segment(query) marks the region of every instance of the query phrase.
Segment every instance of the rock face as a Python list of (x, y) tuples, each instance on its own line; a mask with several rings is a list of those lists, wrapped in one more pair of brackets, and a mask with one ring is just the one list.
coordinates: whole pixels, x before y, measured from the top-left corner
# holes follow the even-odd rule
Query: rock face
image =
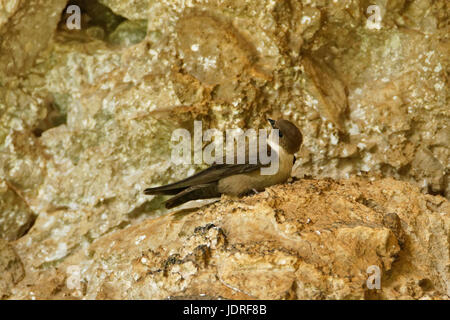
[(0, 270), (1, 274), (0, 281), (0, 299), (3, 299), (9, 297), (11, 293), (11, 289), (19, 282), (25, 277), (24, 268), (19, 256), (16, 253), (14, 249), (7, 241), (0, 239)]
[[(0, 0), (0, 239), (12, 241), (1, 246), (1, 265), (8, 269), (0, 280), (1, 297), (134, 298), (165, 298), (169, 296), (207, 294), (232, 298), (410, 298), (431, 297), (444, 298), (448, 293), (448, 243), (449, 153), (450, 139), (448, 93), (448, 0), (345, 1), (299, 0), (262, 1), (220, 0), (97, 0)], [(174, 166), (170, 161), (172, 132), (179, 127), (193, 131), (193, 120), (202, 120), (204, 128), (260, 128), (266, 126), (266, 117), (283, 117), (297, 123), (305, 139), (293, 171), (294, 178), (319, 179), (271, 189), (276, 197), (265, 207), (251, 199), (222, 202), (188, 215), (174, 214), (158, 218), (167, 211), (161, 207), (162, 198), (142, 195), (144, 187), (166, 183), (193, 173), (203, 165)], [(383, 272), (382, 291), (364, 288), (368, 265), (378, 266)], [(67, 292), (67, 269), (72, 263), (83, 278), (81, 289)], [(80, 8), (80, 30), (73, 30), (67, 22), (75, 16), (65, 8), (75, 5)], [(305, 223), (307, 201), (317, 204), (323, 213), (309, 217), (314, 228)], [(374, 29), (373, 3), (382, 16)], [(329, 190), (336, 190), (337, 203), (327, 202)], [(144, 229), (146, 238), (136, 245), (134, 237)], [(323, 193), (314, 198), (307, 183)], [(360, 174), (365, 180), (343, 180)], [(354, 204), (355, 212), (347, 210), (347, 201)], [(396, 195), (385, 195), (382, 186), (391, 190)], [(233, 225), (247, 226), (249, 234)], [(372, 186), (368, 181), (375, 176), (378, 182)], [(258, 273), (259, 285), (251, 276)], [(332, 207), (342, 202), (342, 209)]]
[[(450, 275), (449, 268), (450, 204), (444, 197), (421, 194), (417, 188), (409, 184), (388, 179), (369, 182), (365, 179), (339, 180), (302, 180), (294, 183), (272, 187), (257, 195), (240, 199), (231, 199), (223, 197), (221, 201), (196, 210), (181, 210), (156, 219), (150, 219), (107, 234), (90, 243), (86, 240), (74, 243), (75, 233), (82, 234), (83, 230), (72, 228), (62, 230), (49, 224), (49, 218), (39, 216), (34, 229), (13, 244), (25, 264), (26, 276), (12, 291), (11, 298), (157, 299), (207, 296), (212, 298), (243, 299), (447, 299), (450, 294)], [(370, 267), (380, 271), (380, 289), (371, 287), (370, 277), (374, 271)], [(68, 214), (60, 211), (52, 214), (53, 220), (70, 219)], [(53, 237), (45, 236), (52, 231)]]

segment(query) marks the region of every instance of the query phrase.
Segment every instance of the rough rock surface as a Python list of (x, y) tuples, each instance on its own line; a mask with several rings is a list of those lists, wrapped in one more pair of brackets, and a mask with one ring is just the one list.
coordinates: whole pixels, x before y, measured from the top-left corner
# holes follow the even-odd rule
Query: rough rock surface
[[(292, 173), (297, 178), (346, 178), (356, 175), (389, 177), (413, 183), (423, 191), (449, 198), (450, 137), (448, 91), (449, 41), (449, 2), (445, 0), (375, 0), (301, 0), (255, 1), (231, 0), (56, 0), (0, 0), (0, 238), (10, 240), (25, 267), (28, 283), (56, 277), (54, 283), (62, 284), (66, 272), (55, 272), (59, 265), (82, 250), (130, 225), (143, 227), (165, 212), (161, 207), (162, 198), (143, 196), (142, 191), (146, 186), (159, 185), (188, 175), (203, 166), (173, 166), (170, 162), (170, 138), (174, 129), (182, 127), (192, 130), (193, 120), (202, 120), (205, 128), (264, 127), (266, 117), (284, 117), (296, 122), (306, 138)], [(437, 221), (424, 219), (414, 232), (430, 231), (416, 246), (418, 256), (430, 256), (437, 250), (425, 241), (441, 241), (442, 255), (434, 257), (434, 266), (411, 264), (421, 269), (417, 278), (405, 267), (404, 279), (397, 277), (401, 288), (407, 279), (418, 293), (414, 295), (405, 289), (404, 297), (420, 297), (414, 281), (432, 286), (438, 295), (448, 294), (448, 286), (437, 283), (448, 281), (448, 231), (435, 235)], [(64, 9), (68, 4), (81, 7), (81, 30), (70, 30), (66, 23), (70, 16)], [(377, 4), (382, 12), (381, 29), (370, 29), (368, 7)], [(318, 270), (318, 297), (333, 297)], [(383, 232), (362, 228), (354, 236), (378, 239)], [(8, 280), (0, 279), (0, 284), (8, 293), (19, 276), (8, 276)], [(17, 289), (15, 296), (33, 297), (24, 289)], [(24, 246), (24, 239), (32, 242), (32, 250), (16, 249)], [(296, 287), (297, 297), (314, 295)], [(80, 296), (94, 297), (94, 286)], [(364, 291), (349, 289), (343, 285), (355, 298)], [(414, 193), (417, 199), (440, 199)], [(401, 297), (383, 292), (378, 297)], [(436, 273), (438, 268), (440, 276), (422, 276)], [(249, 259), (258, 259), (251, 252)]]
[(17, 254), (14, 249), (7, 241), (0, 239), (0, 275), (1, 273), (0, 282), (0, 299), (8, 298), (11, 294), (11, 289), (24, 278), (25, 274), (24, 272), (24, 268), (19, 256)]
[[(409, 184), (388, 178), (371, 182), (360, 178), (339, 181), (327, 180), (302, 180), (294, 183), (272, 187), (256, 195), (239, 199), (226, 198), (197, 210), (180, 210), (156, 219), (149, 219), (109, 233), (91, 242), (88, 228), (83, 230), (84, 223), (74, 223), (78, 213), (54, 212), (51, 218), (39, 215), (34, 229), (13, 244), (25, 267), (26, 277), (12, 289), (12, 298), (158, 299), (207, 296), (215, 298), (244, 299), (448, 299), (450, 294), (450, 203), (443, 197), (420, 194), (419, 189)], [(367, 288), (368, 269), (372, 265), (381, 270), (381, 286), (380, 290)], [(64, 227), (52, 225), (49, 221), (57, 221), (62, 219), (68, 221)]]

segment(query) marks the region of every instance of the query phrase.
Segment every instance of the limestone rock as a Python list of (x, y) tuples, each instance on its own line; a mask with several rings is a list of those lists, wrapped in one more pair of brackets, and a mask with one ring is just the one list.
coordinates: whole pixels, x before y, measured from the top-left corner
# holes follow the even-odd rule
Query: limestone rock
[[(57, 0), (0, 0), (0, 238), (11, 240), (28, 272), (12, 296), (33, 297), (21, 283), (40, 283), (39, 295), (43, 297), (166, 297), (177, 294), (191, 282), (182, 280), (178, 275), (198, 281), (197, 273), (216, 280), (217, 273), (229, 287), (225, 293), (218, 284), (210, 296), (245, 297), (366, 298), (443, 297), (448, 291), (448, 222), (436, 213), (447, 206), (444, 199), (411, 191), (409, 185), (390, 180), (380, 183), (405, 188), (396, 197), (409, 202), (416, 212), (390, 210), (382, 189), (360, 191), (370, 208), (384, 217), (368, 213), (375, 224), (357, 224), (350, 216), (342, 227), (320, 237), (331, 237), (332, 245), (309, 241), (327, 254), (341, 254), (334, 265), (319, 259), (311, 264), (302, 242), (292, 235), (293, 243), (287, 247), (266, 243), (244, 244), (236, 257), (227, 244), (214, 248), (216, 263), (223, 261), (223, 269), (209, 269), (192, 257), (195, 248), (175, 249), (173, 258), (163, 252), (150, 252), (148, 258), (162, 257), (148, 268), (167, 262), (170, 281), (155, 272), (150, 292), (121, 290), (136, 276), (96, 279), (90, 268), (97, 268), (91, 247), (99, 246), (99, 261), (106, 250), (100, 243), (127, 228), (157, 229), (152, 223), (178, 223), (174, 216), (148, 220), (166, 214), (161, 197), (143, 196), (142, 189), (186, 177), (205, 165), (174, 166), (170, 161), (173, 130), (183, 128), (193, 131), (193, 120), (203, 120), (203, 128), (264, 128), (268, 117), (284, 117), (298, 124), (305, 138), (292, 174), (295, 178), (337, 179), (362, 176), (367, 180), (384, 176), (415, 184), (422, 192), (449, 198), (450, 140), (447, 73), (449, 64), (448, 29), (448, 0), (346, 1), (292, 0), (272, 1), (204, 0), (193, 1), (173, 0)], [(384, 270), (385, 291), (375, 293), (361, 288), (366, 272), (362, 255), (353, 252), (378, 251), (366, 258)], [(79, 272), (93, 277), (94, 281), (83, 280), (79, 292), (66, 291), (65, 283), (71, 259)], [(253, 263), (264, 284), (275, 279), (279, 286), (264, 293), (253, 283), (243, 286)], [(78, 5), (81, 10), (81, 30), (68, 30), (66, 5)], [(211, 223), (224, 230), (224, 243), (231, 243), (225, 225), (218, 225), (220, 211), (211, 212), (208, 219), (188, 222), (199, 228)], [(380, 28), (371, 29), (369, 5), (377, 5), (381, 15)], [(325, 208), (325, 227), (341, 223)], [(276, 205), (262, 210), (268, 219), (275, 215)], [(207, 246), (209, 242), (188, 230), (188, 235)], [(233, 263), (241, 258), (249, 269), (240, 269)], [(283, 226), (277, 227), (303, 231), (299, 225)], [(339, 244), (349, 241), (359, 245), (353, 248)], [(264, 258), (267, 254), (271, 266), (266, 271)], [(402, 243), (412, 248), (411, 254), (401, 248)], [(286, 265), (278, 265), (277, 259), (286, 260)], [(304, 214), (295, 205), (294, 214)], [(274, 267), (279, 276), (268, 273)], [(292, 204), (292, 194), (284, 199)], [(321, 185), (325, 179), (310, 183)], [(194, 254), (202, 256), (203, 248)]]
[(23, 265), (19, 257), (16, 253), (13, 247), (7, 241), (0, 239), (0, 299), (7, 298), (11, 293), (11, 289), (24, 278), (25, 274)]
[(13, 0), (13, 1), (0, 1), (0, 33), (0, 71), (8, 75), (16, 75), (32, 67), (35, 59), (41, 50), (45, 49), (60, 18), (60, 15), (67, 1), (63, 0), (45, 1), (47, 0)]
[(11, 240), (9, 241), (15, 240), (27, 233), (34, 223), (36, 216), (29, 207), (29, 205), (23, 200), (23, 196), (17, 193), (16, 189), (13, 186), (9, 185), (4, 181), (0, 180), (0, 239)]
[[(237, 299), (448, 299), (450, 292), (449, 254), (450, 204), (444, 197), (419, 194), (419, 189), (407, 183), (386, 179), (371, 182), (359, 178), (339, 181), (325, 180), (303, 180), (290, 184), (271, 187), (259, 194), (241, 199), (223, 197), (221, 201), (196, 210), (179, 210), (157, 219), (149, 219), (108, 233), (92, 241), (77, 241), (80, 245), (69, 244), (78, 236), (90, 233), (84, 221), (64, 231), (49, 225), (48, 218), (43, 218), (47, 225), (43, 225), (38, 221), (30, 233), (13, 244), (21, 257), (26, 257), (25, 268), (27, 276), (14, 288), (12, 298), (31, 298), (30, 292), (38, 299), (60, 298), (111, 299), (168, 299), (172, 297), (208, 297)], [(372, 272), (370, 268), (380, 270), (381, 284), (380, 289), (370, 289), (367, 284)], [(52, 220), (70, 219), (66, 212), (54, 212)], [(39, 254), (43, 251), (53, 255), (62, 250), (61, 254), (50, 261), (50, 256)], [(51, 239), (58, 239), (57, 249)], [(51, 237), (44, 236), (53, 229)]]

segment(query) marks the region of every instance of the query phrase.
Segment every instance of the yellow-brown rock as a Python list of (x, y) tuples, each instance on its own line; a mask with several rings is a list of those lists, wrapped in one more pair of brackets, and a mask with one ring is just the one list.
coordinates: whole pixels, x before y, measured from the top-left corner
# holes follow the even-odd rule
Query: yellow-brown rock
[[(289, 184), (271, 187), (259, 194), (241, 199), (231, 199), (224, 197), (220, 201), (198, 209), (180, 210), (156, 219), (149, 219), (109, 233), (90, 243), (87, 230), (71, 227), (65, 231), (53, 228), (54, 236), (39, 244), (52, 227), (41, 223), (40, 216), (31, 232), (14, 243), (18, 254), (24, 258), (26, 277), (13, 289), (11, 298), (63, 299), (167, 299), (184, 296), (198, 298), (205, 296), (230, 299), (448, 299), (450, 292), (449, 252), (450, 204), (444, 197), (419, 194), (419, 190), (410, 184), (389, 179), (369, 181), (360, 177), (348, 180), (302, 180)], [(367, 269), (372, 266), (378, 267), (381, 272), (381, 289), (370, 289), (367, 284), (370, 274)], [(79, 286), (70, 290), (68, 286), (74, 267), (79, 269)], [(50, 260), (39, 252), (55, 252), (54, 246), (62, 254)], [(75, 233), (84, 234), (86, 241), (79, 241), (79, 246), (72, 245)], [(60, 219), (64, 212), (55, 212), (53, 221)]]
[[(449, 294), (449, 235), (448, 216), (450, 149), (448, 76), (449, 64), (449, 2), (445, 0), (380, 1), (352, 0), (303, 0), (251, 1), (237, 0), (0, 0), (0, 239), (4, 239), (0, 251), (0, 298), (165, 298), (185, 295), (236, 298), (368, 298), (428, 298), (447, 299)], [(284, 117), (296, 123), (305, 139), (291, 175), (300, 181), (292, 185), (278, 186), (256, 196), (239, 200), (225, 199), (199, 211), (164, 215), (163, 197), (143, 196), (142, 189), (189, 176), (204, 165), (175, 166), (170, 162), (172, 132), (180, 127), (193, 131), (193, 120), (202, 120), (204, 128), (263, 128), (268, 117)], [(369, 265), (379, 266), (383, 274), (381, 290), (368, 290), (365, 284)], [(68, 28), (68, 5), (78, 5), (81, 11), (81, 30)], [(377, 5), (381, 15), (380, 26), (371, 29), (370, 5)], [(76, 274), (83, 276), (78, 290), (66, 287)]]

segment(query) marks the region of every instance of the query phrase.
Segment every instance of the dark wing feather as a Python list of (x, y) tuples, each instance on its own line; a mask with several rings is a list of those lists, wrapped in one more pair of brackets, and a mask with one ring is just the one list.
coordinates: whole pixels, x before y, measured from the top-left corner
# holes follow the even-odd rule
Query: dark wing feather
[(262, 167), (262, 164), (215, 164), (210, 167), (197, 173), (192, 176), (177, 182), (159, 187), (145, 189), (144, 193), (148, 195), (155, 195), (160, 194), (169, 195), (176, 194), (191, 186), (208, 184), (216, 182), (221, 179), (233, 175), (243, 173), (251, 172)]
[[(200, 185), (215, 183), (221, 179), (232, 175), (251, 172), (269, 165), (262, 165), (259, 161), (255, 164), (249, 164), (249, 153), (247, 150), (245, 164), (215, 164), (208, 168), (197, 173), (192, 176), (177, 182), (158, 187), (144, 189), (144, 193), (148, 195), (172, 195), (177, 194), (190, 187)], [(267, 144), (267, 149), (269, 153), (274, 152)], [(223, 162), (225, 163), (226, 159), (225, 156)]]
[(165, 207), (168, 209), (178, 206), (184, 203), (192, 200), (205, 199), (217, 197), (221, 197), (216, 183), (212, 183), (210, 184), (198, 185), (187, 188), (173, 197), (166, 201), (165, 202)]

